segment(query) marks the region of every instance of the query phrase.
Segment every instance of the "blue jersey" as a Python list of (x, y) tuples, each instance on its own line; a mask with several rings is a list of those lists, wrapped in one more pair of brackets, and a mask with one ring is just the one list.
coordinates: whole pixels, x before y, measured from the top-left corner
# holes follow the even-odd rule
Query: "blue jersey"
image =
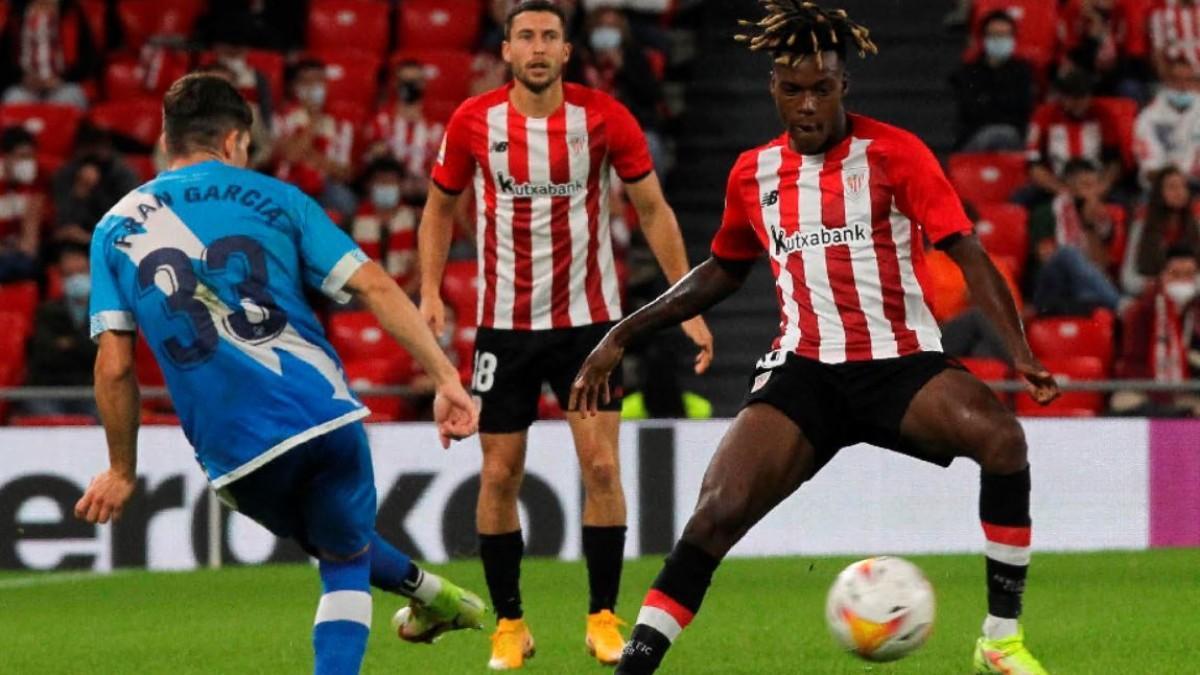
[(220, 487), (247, 474), (291, 448), (324, 433), (367, 416), (369, 411), (350, 393), (341, 365), (304, 295), (304, 285), (317, 288), (339, 302), (350, 299), (343, 286), (366, 259), (361, 250), (332, 223), (317, 204), (294, 187), (258, 173), (211, 161), (164, 173), (121, 199), (98, 224), (92, 242), (91, 333), (140, 330), (160, 364), (184, 431), (214, 487)]

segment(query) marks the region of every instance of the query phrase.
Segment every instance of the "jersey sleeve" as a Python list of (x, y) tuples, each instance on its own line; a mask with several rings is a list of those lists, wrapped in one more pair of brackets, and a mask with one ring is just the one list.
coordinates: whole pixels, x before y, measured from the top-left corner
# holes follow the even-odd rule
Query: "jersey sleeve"
[(715, 257), (727, 260), (743, 261), (756, 259), (764, 249), (754, 230), (745, 207), (739, 187), (739, 181), (741, 162), (731, 170), (727, 183), (725, 203), (721, 224), (711, 243), (711, 252)]
[(107, 229), (100, 228), (93, 236), (90, 249), (90, 265), (91, 287), (89, 304), (90, 326), (90, 335), (93, 340), (98, 340), (101, 333), (109, 331), (133, 332), (136, 328), (134, 314), (128, 302), (120, 293), (116, 275), (107, 255), (110, 238)]
[(966, 214), (961, 199), (945, 175), (934, 155), (924, 143), (908, 133), (900, 137), (888, 164), (888, 176), (892, 183), (898, 209), (921, 227), (934, 246), (954, 235), (967, 235), (973, 233), (974, 225)]
[(454, 113), (448, 123), (433, 169), (431, 179), (439, 188), (450, 194), (460, 194), (468, 185), (473, 173), (475, 161), (471, 151), (470, 124), (470, 109), (465, 102)]
[(350, 295), (343, 289), (354, 273), (369, 259), (358, 245), (332, 221), (315, 201), (297, 190), (294, 197), (299, 200), (299, 247), (305, 284), (320, 290), (336, 302), (344, 304), (350, 300)]
[(637, 121), (625, 106), (614, 99), (610, 101), (607, 119), (608, 150), (610, 160), (622, 182), (630, 183), (638, 181), (650, 174), (654, 168), (645, 135)]

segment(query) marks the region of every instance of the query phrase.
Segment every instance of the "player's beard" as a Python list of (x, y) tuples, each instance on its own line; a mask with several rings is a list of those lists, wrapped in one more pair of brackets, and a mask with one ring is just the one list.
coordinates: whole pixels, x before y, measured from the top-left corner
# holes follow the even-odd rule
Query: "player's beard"
[(548, 68), (549, 76), (543, 81), (537, 82), (528, 77), (526, 68), (514, 69), (514, 78), (533, 93), (539, 95), (561, 80), (562, 70), (562, 65), (556, 67), (552, 66)]

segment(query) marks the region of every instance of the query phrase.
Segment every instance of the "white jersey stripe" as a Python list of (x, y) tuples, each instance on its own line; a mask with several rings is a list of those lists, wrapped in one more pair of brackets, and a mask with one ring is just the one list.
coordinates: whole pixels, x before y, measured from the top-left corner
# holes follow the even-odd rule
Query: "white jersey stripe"
[(905, 314), (906, 325), (915, 332), (921, 351), (942, 351), (940, 330), (925, 300), (923, 291), (915, 272), (912, 255), (912, 246), (921, 244), (912, 242), (912, 222), (898, 210), (893, 199), (890, 218), (893, 240), (896, 244), (898, 265), (904, 294)]
[(474, 193), (476, 205), (477, 222), (475, 227), (476, 233), (476, 251), (479, 252), (476, 268), (476, 323), (483, 321), (486, 279), (482, 253), (486, 250), (486, 238), (487, 221), (485, 216), (486, 210), (486, 186), (484, 182), (488, 179), (481, 166), (477, 166), (474, 179)]
[(615, 321), (621, 318), (620, 292), (616, 270), (613, 250), (610, 217), (611, 181), (615, 173), (606, 157), (601, 165), (599, 178), (601, 187), (599, 204), (600, 216), (597, 231), (598, 244), (597, 249), (597, 260), (601, 278), (603, 296), (607, 311), (609, 321)]
[[(874, 359), (898, 357), (899, 353), (898, 341), (884, 310), (881, 276), (873, 239), (852, 246), (851, 264), (860, 307), (865, 318), (871, 342), (871, 354)], [(849, 152), (842, 165), (842, 181), (844, 189), (845, 223), (847, 227), (854, 227), (860, 224), (868, 230), (872, 230), (874, 222), (870, 187), (871, 171), (867, 155), (870, 140), (855, 138), (851, 144)]]
[[(769, 249), (770, 254), (777, 269), (776, 280), (783, 306), (783, 333), (780, 339), (779, 348), (786, 351), (793, 351), (798, 347), (800, 340), (799, 309), (795, 300), (792, 275), (781, 271), (785, 268), (790, 254)], [(782, 161), (782, 146), (768, 148), (760, 152), (757, 159), (756, 176), (759, 194), (768, 194), (779, 189), (780, 178), (779, 174)], [(778, 199), (762, 205), (762, 216), (764, 225), (768, 231), (781, 227), (780, 205)]]
[[(531, 330), (552, 329), (552, 313), (541, 309), (551, 307), (554, 259), (552, 255), (532, 255)], [(551, 183), (549, 156), (548, 118), (526, 117), (528, 153), (530, 158), (528, 165), (529, 181), (535, 183)], [(550, 251), (554, 248), (551, 231), (552, 209), (552, 198), (547, 196), (530, 197), (530, 234), (531, 252)]]
[[(582, 192), (572, 196), (568, 217), (571, 240), (571, 257), (569, 277), (569, 316), (573, 326), (583, 326), (591, 323), (591, 315), (586, 292), (588, 233), (587, 192)], [(566, 103), (566, 127), (568, 140), (575, 139), (577, 148), (568, 147), (571, 181), (584, 185), (588, 185), (590, 166), (589, 139), (586, 110), (582, 107)]]
[[(496, 188), (496, 278), (492, 280), (495, 285), (495, 303), (493, 327), (500, 329), (511, 329), (513, 325), (513, 312), (515, 301), (515, 253), (513, 245), (513, 196)], [(488, 132), (488, 145), (493, 176), (488, 179), (494, 180), (496, 175), (511, 175), (508, 159), (508, 152), (490, 152), (494, 148), (508, 144), (508, 103), (503, 103), (489, 108), (487, 112)]]
[[(824, 228), (822, 213), (822, 196), (820, 186), (820, 175), (824, 162), (824, 156), (805, 156), (799, 172), (798, 190), (800, 233), (819, 231)], [(806, 281), (811, 293), (813, 306), (836, 308), (836, 301), (829, 278), (825, 250), (821, 248), (802, 250)], [(846, 360), (845, 348), (846, 344), (845, 330), (838, 311), (817, 311), (818, 327), (821, 338), (819, 349), (819, 359), (826, 363), (840, 363)]]

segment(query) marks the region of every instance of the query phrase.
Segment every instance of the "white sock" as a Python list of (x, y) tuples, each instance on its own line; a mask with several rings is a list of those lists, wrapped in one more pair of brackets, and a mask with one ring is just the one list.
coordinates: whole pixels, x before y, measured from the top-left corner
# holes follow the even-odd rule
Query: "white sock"
[(982, 630), (985, 637), (990, 640), (998, 640), (1018, 634), (1018, 619), (1013, 619), (996, 617), (988, 614), (983, 624)]
[(425, 604), (429, 604), (435, 599), (442, 589), (442, 580), (438, 575), (421, 570), (417, 583), (406, 590), (411, 597)]

